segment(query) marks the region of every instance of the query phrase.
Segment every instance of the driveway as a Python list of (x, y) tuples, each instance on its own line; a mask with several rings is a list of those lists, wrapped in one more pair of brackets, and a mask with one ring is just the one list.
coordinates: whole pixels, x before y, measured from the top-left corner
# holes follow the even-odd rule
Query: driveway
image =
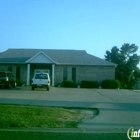
[(73, 107), (87, 107), (98, 108), (100, 112), (100, 114), (93, 119), (80, 124), (78, 125), (79, 129), (87, 131), (93, 130), (96, 131), (117, 132), (121, 132), (126, 133), (127, 131), (130, 127), (134, 127), (136, 131), (137, 130), (140, 129), (140, 93), (128, 90), (121, 90), (93, 89), (89, 89), (67, 88), (56, 88), (52, 87), (49, 91), (37, 89), (35, 91), (31, 91), (29, 87), (18, 87), (15, 89), (1, 89), (0, 92), (0, 103), (13, 104), (37, 105), (46, 106), (52, 106)]

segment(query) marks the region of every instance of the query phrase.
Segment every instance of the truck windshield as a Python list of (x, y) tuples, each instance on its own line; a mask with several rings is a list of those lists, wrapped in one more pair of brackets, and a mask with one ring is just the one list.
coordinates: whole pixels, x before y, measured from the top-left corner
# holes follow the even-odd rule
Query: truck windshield
[(48, 79), (48, 78), (47, 74), (36, 74), (35, 77), (35, 79)]

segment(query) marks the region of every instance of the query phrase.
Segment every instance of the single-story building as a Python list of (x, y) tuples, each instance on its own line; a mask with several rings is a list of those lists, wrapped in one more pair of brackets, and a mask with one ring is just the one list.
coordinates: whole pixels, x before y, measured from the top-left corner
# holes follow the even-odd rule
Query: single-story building
[(96, 80), (99, 82), (106, 79), (114, 79), (115, 77), (115, 70), (116, 64), (106, 61), (90, 54), (89, 54), (84, 50), (65, 50), (45, 49), (9, 49), (5, 51), (0, 53), (0, 71), (7, 70), (12, 71), (18, 82), (25, 83), (26, 85), (30, 85), (31, 80), (35, 72), (41, 72), (45, 71), (49, 73), (51, 78), (51, 82), (52, 86), (54, 86), (58, 84), (63, 82), (65, 80), (72, 80), (76, 82), (77, 83), (81, 83), (82, 80)]

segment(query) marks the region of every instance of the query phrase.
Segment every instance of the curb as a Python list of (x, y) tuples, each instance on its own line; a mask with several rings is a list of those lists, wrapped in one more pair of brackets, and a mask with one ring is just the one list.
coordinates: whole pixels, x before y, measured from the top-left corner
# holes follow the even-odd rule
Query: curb
[(20, 128), (18, 129), (0, 129), (1, 133), (2, 131), (13, 132), (40, 132), (55, 133), (97, 133), (95, 134), (100, 133), (98, 134), (103, 133), (127, 133), (125, 129), (117, 129), (119, 128), (114, 129), (116, 128), (112, 129), (113, 128), (107, 129), (87, 129), (71, 128)]

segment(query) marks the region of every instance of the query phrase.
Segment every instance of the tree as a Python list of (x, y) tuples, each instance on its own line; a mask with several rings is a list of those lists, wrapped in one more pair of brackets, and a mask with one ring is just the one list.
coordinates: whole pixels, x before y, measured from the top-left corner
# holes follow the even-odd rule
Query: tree
[(120, 81), (122, 89), (123, 88), (125, 88), (130, 89), (134, 87), (134, 84), (136, 80), (140, 79), (140, 69), (136, 66), (138, 65), (140, 60), (140, 56), (136, 54), (137, 49), (138, 51), (138, 46), (137, 46), (134, 44), (129, 45), (131, 44), (126, 43), (125, 45), (124, 43), (120, 49), (116, 46), (112, 47), (111, 51), (106, 51), (105, 60), (118, 64), (116, 68), (115, 74), (115, 78)]
[(139, 70), (138, 66), (134, 72), (135, 81), (140, 81), (140, 68)]

